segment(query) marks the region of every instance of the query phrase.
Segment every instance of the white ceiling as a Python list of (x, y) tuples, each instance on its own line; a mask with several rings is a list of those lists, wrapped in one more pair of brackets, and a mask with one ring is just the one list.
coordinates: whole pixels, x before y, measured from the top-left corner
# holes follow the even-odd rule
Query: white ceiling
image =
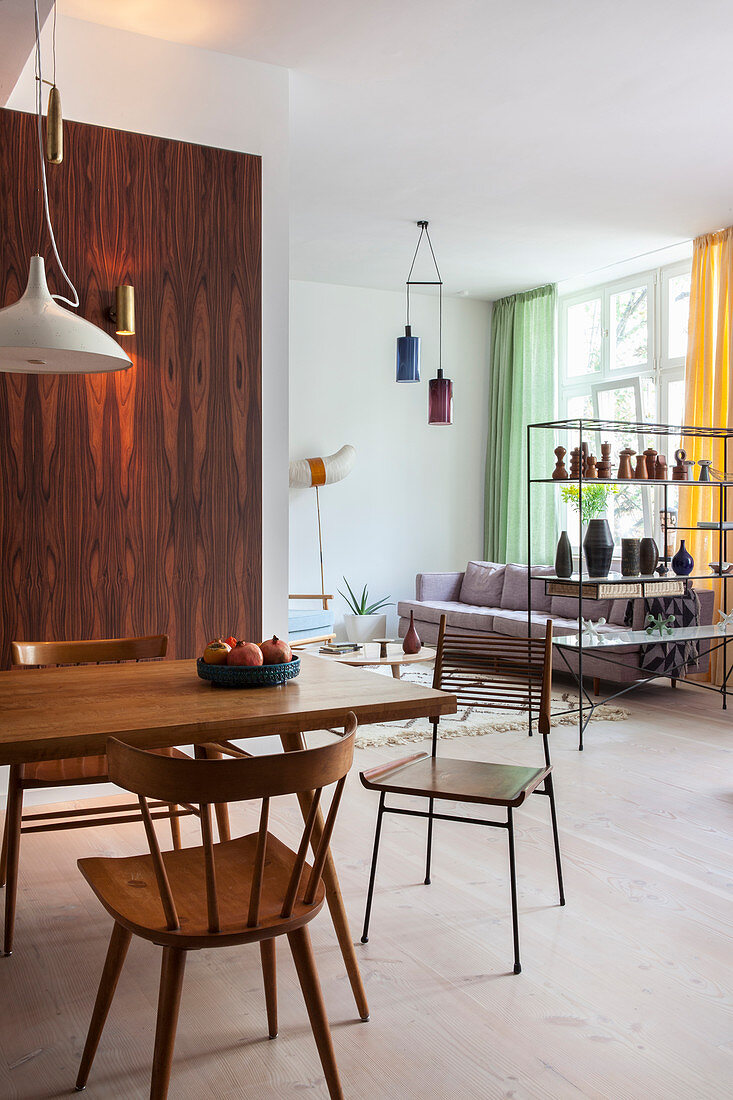
[(733, 142), (731, 138), (733, 7), (729, 0), (550, 0), (205, 0), (61, 0), (63, 14), (291, 68), (292, 72), (292, 276), (300, 279), (397, 289), (403, 284), (416, 238), (415, 219), (428, 217), (447, 292), (465, 291), (485, 299), (576, 275), (733, 223)]

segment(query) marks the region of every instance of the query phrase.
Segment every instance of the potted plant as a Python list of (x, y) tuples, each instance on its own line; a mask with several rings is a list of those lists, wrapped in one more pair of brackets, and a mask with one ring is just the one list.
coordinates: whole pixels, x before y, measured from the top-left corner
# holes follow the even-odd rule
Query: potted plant
[(339, 589), (339, 593), (345, 600), (352, 611), (344, 616), (344, 620), (347, 637), (349, 641), (363, 643), (386, 635), (386, 613), (379, 613), (380, 609), (390, 603), (388, 596), (370, 604), (367, 586), (365, 584), (360, 599), (356, 597), (348, 581), (343, 577), (344, 582), (348, 591), (348, 596)]
[(603, 513), (606, 509), (609, 494), (618, 492), (618, 486), (591, 482), (583, 483), (582, 494), (578, 485), (569, 485), (562, 488), (561, 494), (563, 501), (580, 514), (585, 531), (583, 542), (583, 549), (589, 576), (595, 578), (607, 577), (611, 564), (613, 554), (614, 544), (609, 524)]

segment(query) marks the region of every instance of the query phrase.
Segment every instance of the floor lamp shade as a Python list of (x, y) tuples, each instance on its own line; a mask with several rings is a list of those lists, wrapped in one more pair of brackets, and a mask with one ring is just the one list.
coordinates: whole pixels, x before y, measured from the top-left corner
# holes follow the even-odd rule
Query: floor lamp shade
[(411, 335), (411, 325), (405, 325), (405, 335), (397, 338), (396, 369), (396, 382), (420, 382), (420, 338)]
[(100, 328), (59, 305), (50, 294), (47, 283), (43, 258), (37, 255), (31, 258), (28, 283), (25, 292), (18, 301), (0, 310), (0, 372), (40, 374), (109, 372), (125, 369), (132, 365), (130, 358), (115, 340)]
[(429, 381), (429, 409), (428, 424), (433, 425), (453, 425), (453, 386), (451, 380), (444, 377), (442, 369), (438, 369), (437, 377)]

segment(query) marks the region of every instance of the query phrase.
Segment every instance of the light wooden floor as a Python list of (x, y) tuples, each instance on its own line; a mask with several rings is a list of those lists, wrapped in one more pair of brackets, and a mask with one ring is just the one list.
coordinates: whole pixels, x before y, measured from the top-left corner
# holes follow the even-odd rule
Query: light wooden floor
[[(387, 819), (370, 942), (357, 948), (373, 1014), (370, 1023), (359, 1023), (326, 913), (311, 926), (346, 1097), (378, 1099), (578, 1098), (711, 1100), (730, 1096), (733, 1077), (731, 819), (733, 815), (733, 712), (724, 715), (713, 696), (687, 688), (654, 687), (628, 697), (632, 716), (622, 723), (598, 723), (589, 731), (586, 753), (576, 753), (573, 729), (560, 727), (553, 740), (568, 899), (565, 909), (557, 907), (546, 800), (537, 798), (517, 816), (523, 974), (510, 974), (511, 950), (505, 835), (496, 831), (445, 824), (437, 826), (432, 887), (421, 886), (424, 825), (408, 819)], [(144, 846), (141, 826), (25, 837), (15, 954), (0, 961), (0, 1097), (37, 1099), (70, 1095), (107, 943), (110, 922), (74, 868), (77, 856), (128, 853)], [(281, 1009), (280, 1036), (268, 1042), (257, 950), (199, 953), (188, 961), (170, 1097), (274, 1100), (327, 1096), (287, 948), (279, 948)], [(147, 1097), (159, 963), (158, 949), (134, 940), (87, 1090), (90, 1099)], [(356, 940), (360, 933), (376, 798), (360, 787), (356, 770), (405, 749), (359, 751), (333, 846)], [(449, 742), (444, 751), (456, 756), (539, 761), (540, 744), (515, 733)], [(279, 819), (287, 830), (298, 810), (283, 803)]]

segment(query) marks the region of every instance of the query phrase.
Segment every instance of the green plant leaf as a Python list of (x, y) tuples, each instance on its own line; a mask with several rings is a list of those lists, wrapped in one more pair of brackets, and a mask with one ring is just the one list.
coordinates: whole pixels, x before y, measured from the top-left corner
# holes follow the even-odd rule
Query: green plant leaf
[(368, 588), (365, 584), (360, 599), (357, 599), (345, 575), (343, 579), (349, 593), (348, 597), (341, 589), (337, 590), (355, 615), (364, 615), (373, 614), (382, 607), (390, 603), (388, 596), (370, 605), (368, 602)]

